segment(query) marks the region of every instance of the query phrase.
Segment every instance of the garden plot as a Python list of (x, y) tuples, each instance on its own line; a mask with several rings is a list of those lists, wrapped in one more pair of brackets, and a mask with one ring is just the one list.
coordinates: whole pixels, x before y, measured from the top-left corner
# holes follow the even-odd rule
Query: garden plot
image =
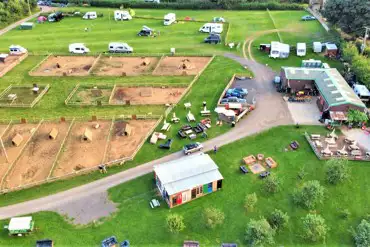
[(123, 87), (117, 86), (110, 101), (110, 104), (125, 105), (123, 104), (132, 105), (147, 105), (170, 104), (174, 104), (178, 102), (181, 98), (186, 89), (185, 87)]
[(34, 135), (21, 155), (19, 159), (15, 164), (11, 172), (6, 179), (6, 188), (10, 189), (19, 186), (45, 180), (49, 174), (58, 152), (67, 134), (70, 124), (71, 123), (65, 122), (56, 123), (48, 122), (43, 122)]
[(155, 67), (159, 60), (159, 58), (155, 57), (122, 57), (112, 56), (108, 57), (102, 56), (97, 63), (93, 70), (93, 74), (101, 76), (132, 76), (146, 74), (150, 74)]
[[(102, 163), (104, 155), (107, 139), (110, 129), (111, 121), (96, 121), (94, 122), (78, 122), (73, 125), (65, 144), (64, 148), (53, 173), (53, 176), (61, 176), (88, 168), (95, 167)], [(96, 128), (97, 124), (100, 127)]]
[(153, 72), (153, 75), (195, 75), (202, 71), (208, 63), (210, 61), (211, 57), (167, 57), (169, 56), (162, 58), (157, 67)]
[(106, 162), (121, 159), (132, 156), (134, 153), (145, 140), (145, 138), (147, 135), (157, 123), (157, 120), (130, 120), (128, 121), (116, 120), (112, 129), (111, 137), (106, 158)]
[(22, 150), (25, 146), (27, 142), (31, 137), (34, 131), (36, 130), (37, 124), (16, 124), (11, 126), (1, 138), (3, 142), (5, 150), (1, 147), (0, 150), (0, 177), (2, 178), (5, 174), (10, 166), (18, 157), (21, 153)]
[(40, 66), (30, 73), (31, 75), (36, 76), (85, 76), (89, 75), (89, 71), (92, 66), (94, 62), (97, 58), (93, 56), (49, 56)]
[(37, 86), (39, 90), (36, 92), (32, 90), (36, 87), (31, 86), (33, 85), (28, 86), (24, 85), (20, 86), (16, 85), (11, 85), (3, 91), (0, 95), (0, 107), (32, 107), (39, 101), (48, 90), (49, 89), (49, 85), (44, 86), (38, 85)]
[(81, 86), (78, 86), (77, 90), (73, 92), (73, 94), (70, 99), (66, 101), (66, 104), (73, 104), (71, 105), (77, 104), (86, 105), (103, 104), (107, 104), (109, 103), (109, 99), (113, 90), (113, 86), (109, 86), (101, 85), (97, 86), (93, 85), (85, 85)]

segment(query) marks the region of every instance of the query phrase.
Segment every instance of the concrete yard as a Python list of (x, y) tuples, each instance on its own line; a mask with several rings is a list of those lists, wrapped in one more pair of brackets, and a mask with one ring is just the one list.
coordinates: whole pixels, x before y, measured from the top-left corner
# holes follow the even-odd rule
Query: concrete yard
[(318, 125), (322, 124), (318, 121), (320, 119), (321, 115), (321, 113), (318, 108), (316, 104), (316, 99), (314, 96), (311, 101), (312, 102), (287, 102), (287, 105), (291, 115), (295, 123), (302, 124), (309, 124)]

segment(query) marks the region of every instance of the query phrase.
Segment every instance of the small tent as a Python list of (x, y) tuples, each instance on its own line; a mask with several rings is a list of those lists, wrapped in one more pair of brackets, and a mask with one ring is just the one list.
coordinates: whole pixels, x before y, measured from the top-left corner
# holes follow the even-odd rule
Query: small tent
[(44, 16), (40, 16), (37, 18), (37, 22), (39, 23), (43, 23), (48, 20), (47, 19), (45, 16)]
[(82, 137), (83, 142), (84, 141), (88, 141), (91, 142), (92, 140), (92, 131), (90, 129), (86, 128)]
[(51, 139), (55, 140), (57, 137), (59, 132), (58, 131), (56, 128), (53, 128), (49, 134), (49, 139)]
[(13, 145), (18, 147), (19, 146), (20, 146), (23, 141), (23, 137), (19, 134), (18, 133), (13, 137), (12, 142)]

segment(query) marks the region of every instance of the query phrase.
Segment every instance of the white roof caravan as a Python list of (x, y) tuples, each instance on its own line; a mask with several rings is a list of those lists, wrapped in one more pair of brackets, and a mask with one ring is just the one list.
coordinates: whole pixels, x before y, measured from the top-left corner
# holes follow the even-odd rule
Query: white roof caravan
[(223, 24), (219, 23), (207, 23), (203, 25), (199, 30), (200, 32), (209, 33), (217, 33), (219, 34), (223, 32)]
[(116, 10), (114, 12), (114, 18), (116, 21), (119, 20), (131, 20), (132, 18), (132, 17), (129, 13), (128, 11)]
[(95, 12), (86, 12), (84, 16), (81, 18), (86, 19), (96, 19), (97, 17), (97, 13)]
[(170, 25), (176, 21), (176, 17), (175, 13), (169, 13), (165, 15), (164, 18), (164, 25), (166, 26)]
[(273, 41), (271, 44), (270, 57), (275, 58), (285, 58), (289, 57), (290, 50), (290, 46), (288, 44), (284, 44), (279, 42)]
[(297, 52), (297, 56), (300, 56), (301, 57), (306, 55), (306, 43), (297, 43), (297, 47), (296, 48)]

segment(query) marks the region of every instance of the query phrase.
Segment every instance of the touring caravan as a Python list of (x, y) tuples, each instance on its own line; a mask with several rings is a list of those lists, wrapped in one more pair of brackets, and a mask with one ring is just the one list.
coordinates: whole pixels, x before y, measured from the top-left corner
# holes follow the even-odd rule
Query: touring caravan
[(11, 45), (9, 48), (10, 54), (13, 55), (20, 55), (26, 53), (27, 53), (27, 49), (24, 48), (24, 47), (17, 45)]
[(164, 18), (164, 25), (166, 26), (170, 25), (176, 21), (176, 15), (173, 13), (169, 13), (165, 15)]
[(306, 43), (297, 43), (297, 48), (296, 46), (297, 50), (297, 56), (298, 56), (302, 57), (306, 55)]
[(370, 93), (368, 89), (365, 85), (355, 84), (352, 87), (357, 96), (364, 102), (368, 102), (370, 99)]
[(133, 52), (133, 48), (131, 47), (126, 43), (114, 42), (110, 42), (108, 46), (109, 52), (116, 53), (131, 53)]
[(86, 12), (84, 16), (82, 18), (87, 20), (88, 19), (96, 19), (97, 17), (97, 13), (95, 12)]
[(288, 44), (284, 44), (279, 42), (273, 41), (272, 43), (271, 41), (271, 46), (270, 57), (275, 58), (285, 58), (289, 57), (290, 50), (290, 46)]
[(220, 23), (207, 23), (203, 25), (199, 30), (200, 32), (209, 33), (217, 33), (219, 34), (223, 32), (223, 25)]
[(90, 50), (82, 43), (74, 43), (69, 45), (69, 51), (70, 53), (79, 54), (84, 54), (90, 52)]
[(322, 46), (321, 42), (313, 42), (313, 52), (316, 53), (321, 53), (322, 51)]
[(116, 21), (121, 20), (131, 20), (132, 18), (132, 17), (129, 13), (128, 11), (127, 11), (118, 10), (114, 11), (114, 18)]

